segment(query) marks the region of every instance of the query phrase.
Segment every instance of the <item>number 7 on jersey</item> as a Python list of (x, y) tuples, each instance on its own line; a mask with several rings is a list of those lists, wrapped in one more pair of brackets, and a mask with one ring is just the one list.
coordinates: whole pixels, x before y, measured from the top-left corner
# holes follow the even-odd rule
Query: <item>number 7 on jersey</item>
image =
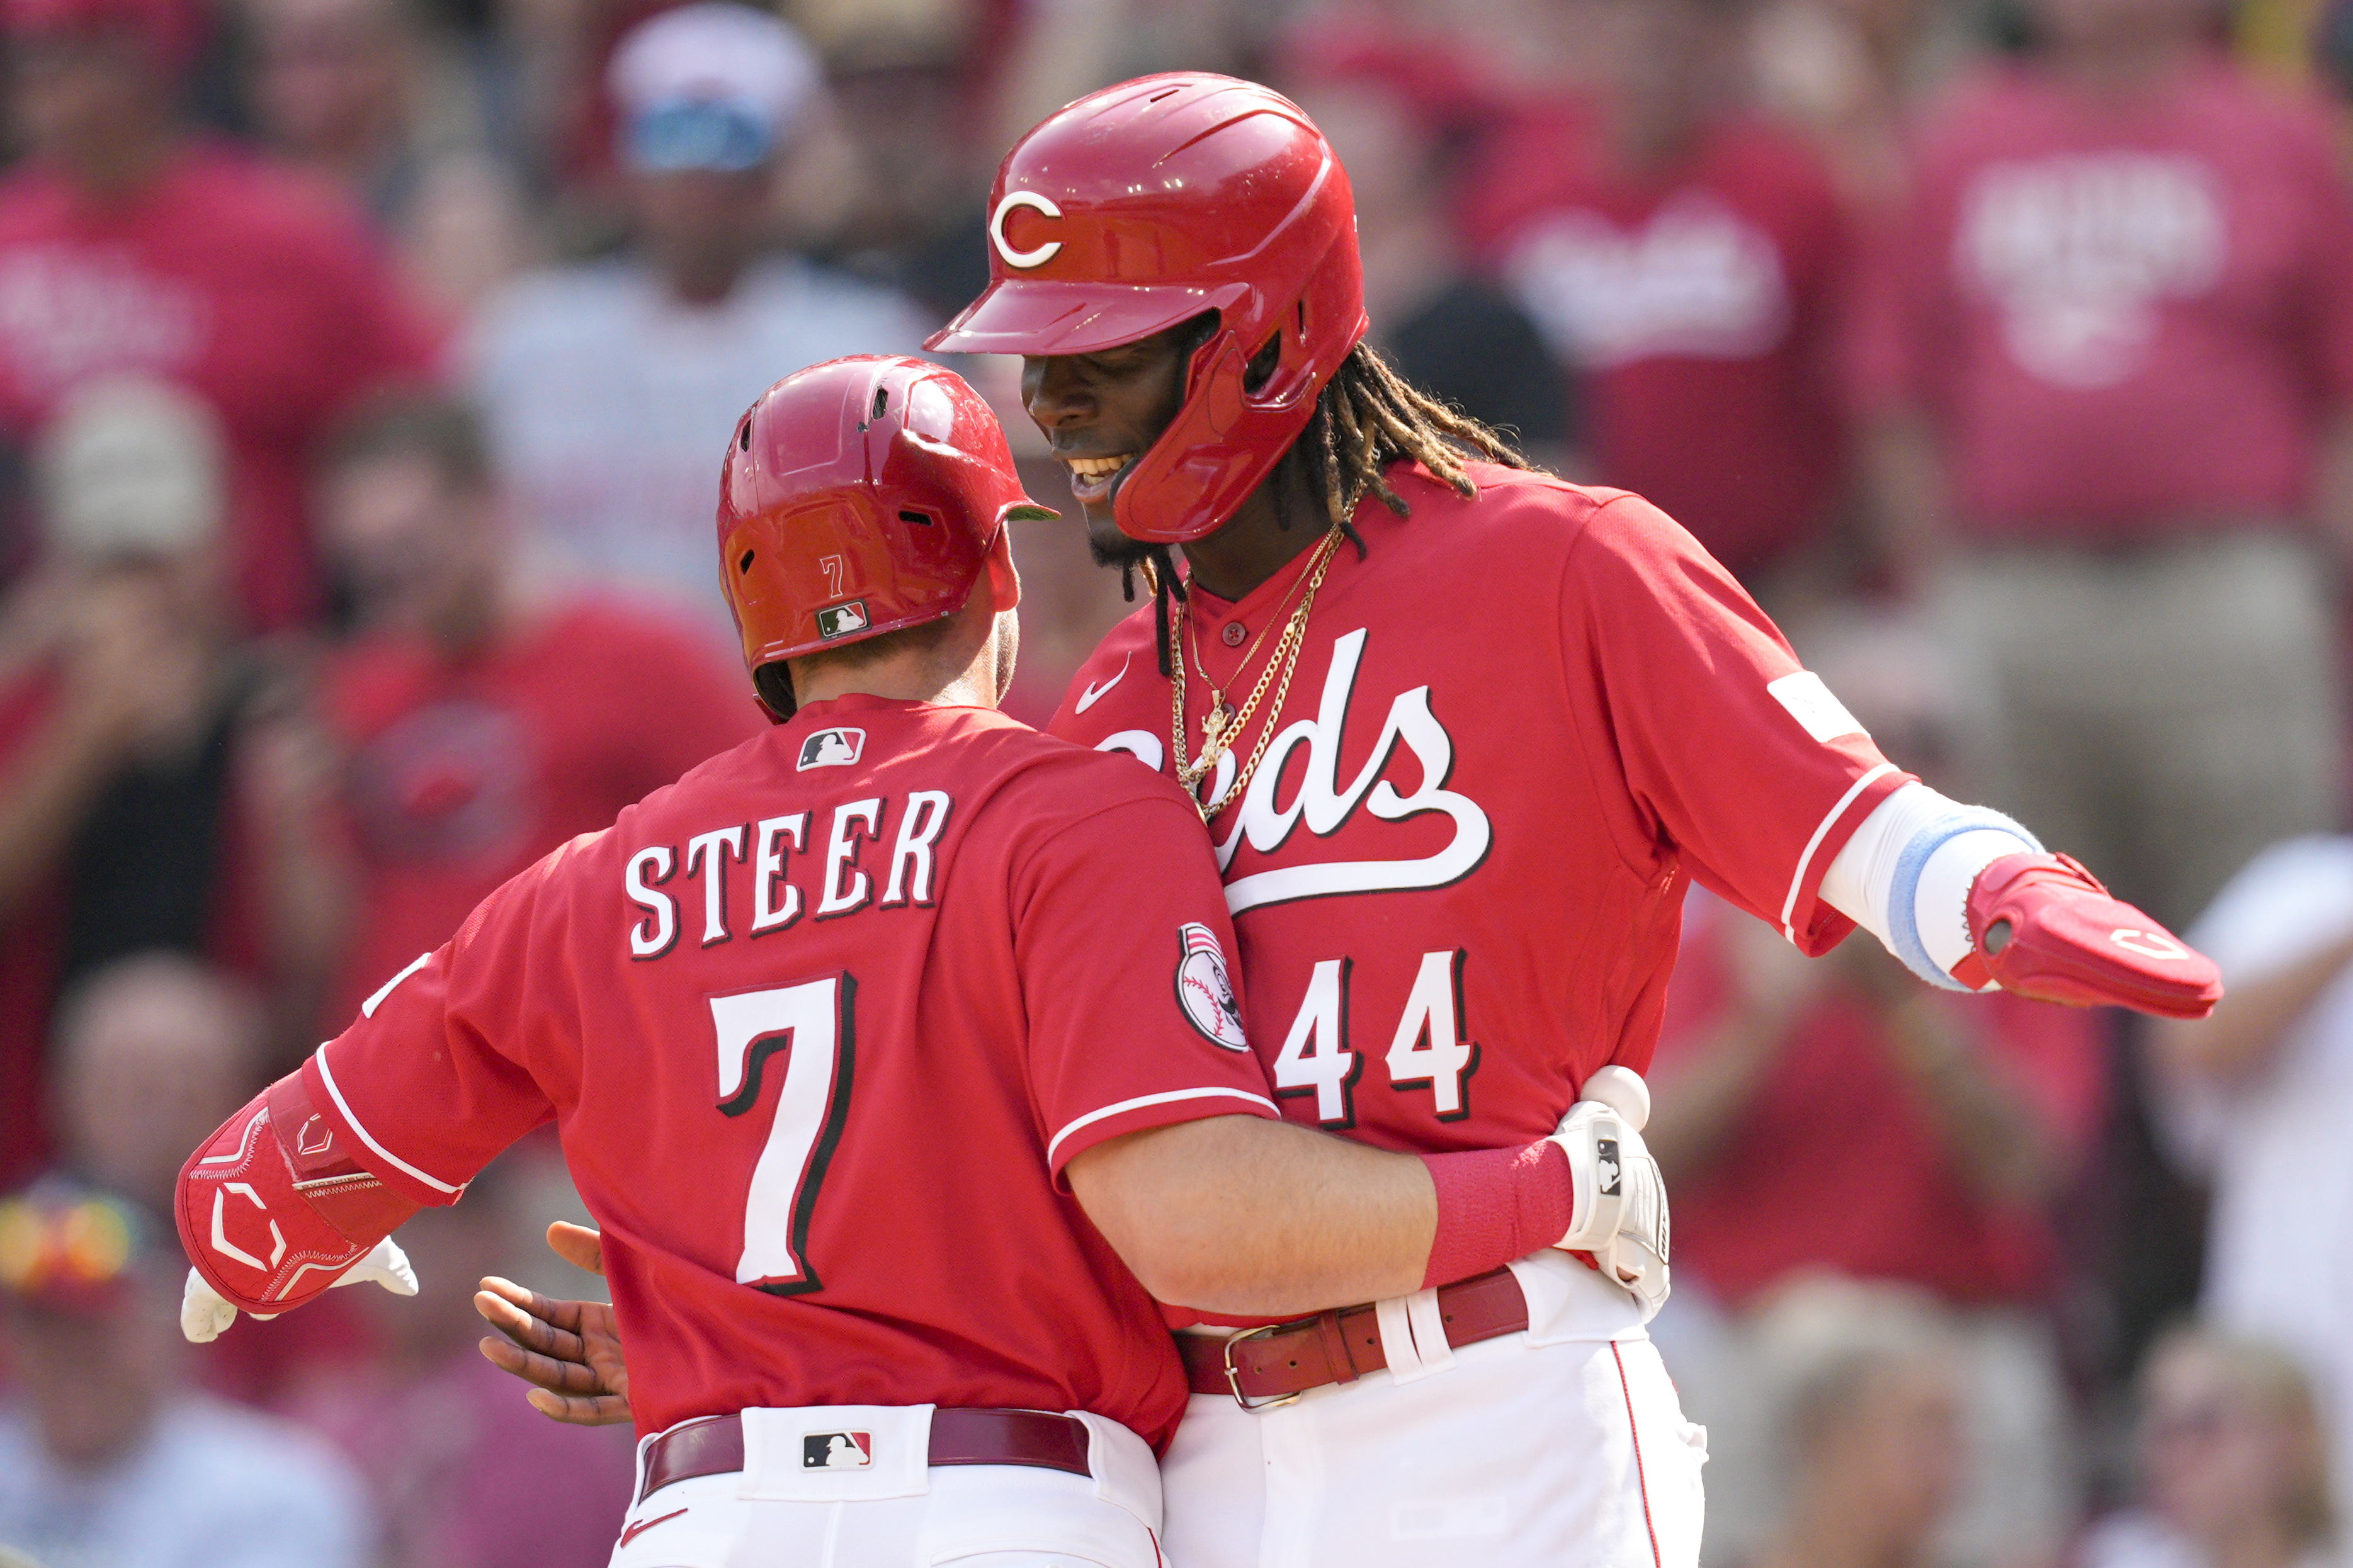
[(709, 998), (715, 1028), (718, 1110), (731, 1117), (744, 1115), (759, 1104), (773, 1058), (784, 1054), (772, 1122), (751, 1178), (744, 1213), (744, 1243), (734, 1273), (737, 1281), (782, 1296), (807, 1293), (822, 1288), (805, 1254), (810, 1221), (824, 1176), (846, 1120), (852, 1081), (856, 981), (847, 973), (822, 980)]

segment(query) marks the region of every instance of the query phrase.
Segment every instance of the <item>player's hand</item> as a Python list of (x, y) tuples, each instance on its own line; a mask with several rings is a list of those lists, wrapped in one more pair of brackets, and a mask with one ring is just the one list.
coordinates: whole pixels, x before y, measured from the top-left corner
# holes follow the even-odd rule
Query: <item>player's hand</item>
[(1611, 1065), (1594, 1073), (1552, 1137), (1567, 1153), (1575, 1187), (1572, 1227), (1555, 1246), (1566, 1250), (1590, 1254), (1604, 1275), (1618, 1281), (1638, 1299), (1645, 1322), (1664, 1304), (1671, 1289), (1669, 1274), (1670, 1218), (1662, 1178), (1640, 1133), (1649, 1115), (1649, 1093), (1641, 1078), (1627, 1068)]
[[(487, 1360), (533, 1386), (526, 1398), (541, 1413), (568, 1425), (600, 1426), (630, 1421), (626, 1365), (611, 1307), (604, 1302), (555, 1300), (501, 1279), (485, 1277), (474, 1300), (478, 1311), (507, 1338), (484, 1338), (479, 1346)], [(586, 1227), (558, 1222), (549, 1227), (548, 1243), (561, 1258), (590, 1272), (602, 1273), (600, 1236)]]
[(2223, 993), (2219, 969), (2139, 910), (2114, 899), (2083, 866), (2065, 855), (2021, 853), (1998, 859), (1978, 874), (1968, 895), (1967, 920), (1973, 950), (1954, 970), (1954, 978), (1977, 988), (1989, 980), (2020, 995), (2075, 1005), (2112, 1004), (2169, 1017), (2203, 1018)]
[[(193, 1343), (206, 1343), (217, 1338), (234, 1321), (238, 1310), (212, 1289), (192, 1267), (185, 1287), (180, 1319), (184, 1337)], [(393, 1294), (412, 1297), (419, 1290), (417, 1276), (404, 1252), (390, 1237), (384, 1238), (333, 1281), (332, 1289), (361, 1282), (375, 1282)], [(269, 1321), (276, 1315), (255, 1314), (256, 1321)]]

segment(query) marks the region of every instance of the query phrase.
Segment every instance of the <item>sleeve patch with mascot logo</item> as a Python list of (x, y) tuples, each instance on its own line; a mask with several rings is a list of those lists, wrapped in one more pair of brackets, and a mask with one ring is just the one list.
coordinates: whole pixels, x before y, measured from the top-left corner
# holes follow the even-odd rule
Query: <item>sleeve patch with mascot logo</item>
[(1239, 1052), (1247, 1052), (1249, 1046), (1221, 945), (1216, 934), (1200, 922), (1188, 922), (1180, 928), (1180, 958), (1176, 977), (1176, 995), (1187, 1019), (1201, 1035), (1218, 1046)]

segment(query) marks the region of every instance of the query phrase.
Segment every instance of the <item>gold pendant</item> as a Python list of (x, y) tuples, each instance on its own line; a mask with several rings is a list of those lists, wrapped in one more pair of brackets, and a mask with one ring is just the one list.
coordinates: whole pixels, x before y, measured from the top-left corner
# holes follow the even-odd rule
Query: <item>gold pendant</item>
[(1234, 717), (1233, 710), (1222, 701), (1222, 694), (1217, 694), (1202, 721), (1205, 760), (1214, 759), (1219, 752), (1220, 742)]

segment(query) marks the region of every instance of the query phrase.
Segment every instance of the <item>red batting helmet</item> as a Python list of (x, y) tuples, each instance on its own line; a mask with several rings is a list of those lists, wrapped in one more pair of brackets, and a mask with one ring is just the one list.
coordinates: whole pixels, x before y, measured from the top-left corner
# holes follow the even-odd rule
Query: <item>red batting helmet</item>
[[(1184, 405), (1118, 489), (1113, 515), (1124, 532), (1145, 542), (1183, 542), (1213, 531), (1258, 485), (1304, 429), (1321, 389), (1366, 331), (1353, 201), (1346, 174), (1319, 131), (1295, 104), (1261, 85), (1208, 73), (1173, 73), (1135, 79), (1076, 100), (1029, 132), (1003, 160), (990, 200), (991, 285), (927, 346), (936, 350), (1042, 355), (1082, 354), (1143, 339), (1214, 309), (1219, 330), (1192, 355)], [(1252, 358), (1276, 338), (1281, 347), (1272, 373), (1253, 388), (1246, 379)]]
[(799, 370), (770, 388), (741, 419), (728, 447), (716, 520), (723, 592), (735, 618), (749, 669), (939, 619), (964, 606), (1002, 527), (1008, 519), (1057, 517), (1025, 496), (1001, 427), (986, 402), (958, 377), (935, 364), (902, 356), (860, 355)]

